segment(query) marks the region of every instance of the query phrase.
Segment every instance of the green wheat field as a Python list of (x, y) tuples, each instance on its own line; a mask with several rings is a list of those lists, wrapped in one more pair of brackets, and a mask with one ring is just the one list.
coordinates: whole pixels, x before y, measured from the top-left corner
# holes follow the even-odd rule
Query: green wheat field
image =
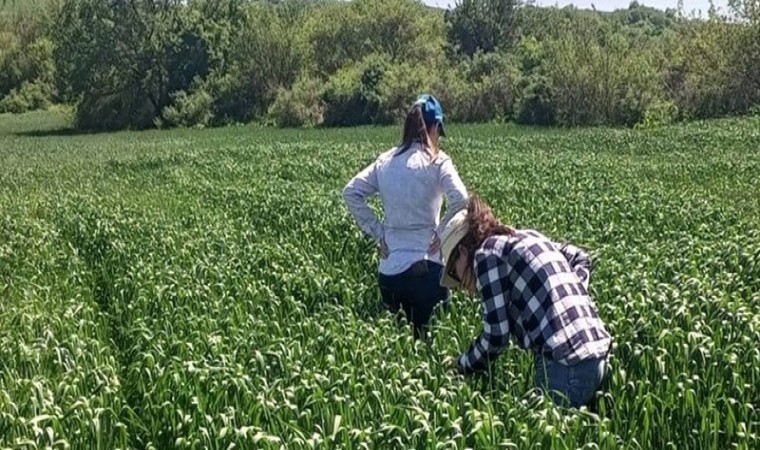
[(410, 331), (382, 309), (376, 282), (377, 248), (356, 228), (343, 203), (340, 190), (351, 176), (400, 139), (398, 127), (283, 131), (256, 126), (78, 135), (60, 129), (63, 119), (48, 112), (19, 116), (0, 116), (0, 448), (106, 449), (361, 448), (658, 449), (757, 449), (760, 441), (760, 118), (731, 119), (648, 130), (546, 130), (494, 125), (450, 125), (443, 147), (453, 158), (468, 188), (486, 198), (506, 224), (537, 229), (557, 240), (567, 240), (589, 249), (595, 262), (590, 288), (615, 342), (609, 387), (597, 412), (559, 409), (531, 392), (534, 376), (531, 356), (521, 349), (507, 349), (488, 375), (466, 379), (446, 369), (443, 360), (466, 349), (482, 328), (478, 299), (457, 293), (451, 309), (438, 315), (427, 340), (414, 342)]

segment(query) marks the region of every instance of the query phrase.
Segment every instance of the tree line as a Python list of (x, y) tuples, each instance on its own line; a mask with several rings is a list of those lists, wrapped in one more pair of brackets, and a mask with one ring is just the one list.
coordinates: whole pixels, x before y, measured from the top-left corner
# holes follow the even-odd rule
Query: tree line
[(0, 112), (19, 113), (61, 103), (74, 106), (76, 128), (98, 130), (183, 126), (209, 126), (252, 121), (280, 126), (342, 126), (397, 123), (417, 92), (432, 92), (442, 100), (449, 120), (464, 122), (507, 121), (535, 125), (584, 126), (654, 126), (672, 122), (760, 112), (760, 7), (756, 0), (732, 0), (728, 15), (694, 16), (681, 8), (662, 11), (631, 2), (629, 8), (609, 13), (567, 8), (540, 8), (514, 0), (459, 0), (452, 10), (430, 8), (415, 0), (308, 1), (304, 0), (40, 0), (34, 8), (14, 8), (13, 0), (6, 0), (0, 14)]

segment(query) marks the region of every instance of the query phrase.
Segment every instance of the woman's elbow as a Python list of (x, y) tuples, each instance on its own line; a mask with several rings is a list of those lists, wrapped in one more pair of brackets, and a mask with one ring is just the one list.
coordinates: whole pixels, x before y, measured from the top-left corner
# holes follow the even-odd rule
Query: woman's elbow
[(350, 199), (356, 198), (358, 193), (354, 187), (353, 186), (351, 182), (349, 182), (349, 183), (345, 185), (342, 191), (342, 196), (345, 202), (348, 203), (352, 200)]

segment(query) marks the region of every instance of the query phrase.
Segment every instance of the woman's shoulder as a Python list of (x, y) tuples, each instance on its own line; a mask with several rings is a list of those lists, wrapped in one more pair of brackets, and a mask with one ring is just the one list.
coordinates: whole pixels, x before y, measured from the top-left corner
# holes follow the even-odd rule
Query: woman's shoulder
[(438, 153), (434, 156), (433, 156), (425, 150), (424, 150), (428, 158), (429, 163), (434, 167), (438, 168), (439, 170), (443, 169), (448, 171), (456, 168), (452, 167), (452, 159), (449, 155), (439, 149)]
[(479, 248), (476, 253), (483, 256), (494, 255), (500, 256), (504, 254), (513, 243), (513, 236), (497, 234), (489, 237), (485, 239)]
[(376, 160), (376, 163), (381, 165), (386, 164), (394, 158), (403, 154), (407, 154), (410, 157), (416, 157), (413, 155), (420, 155), (425, 158), (428, 164), (439, 168), (452, 162), (452, 158), (448, 154), (443, 151), (439, 151), (434, 158), (427, 149), (421, 146), (415, 146), (414, 148), (406, 149), (401, 146), (395, 146), (384, 152), (379, 155)]
[(380, 154), (379, 158), (389, 158), (396, 155), (401, 149), (401, 147), (399, 146), (394, 146)]
[(443, 164), (443, 163), (452, 161), (452, 158), (445, 151), (441, 150), (439, 150), (439, 151), (436, 158), (436, 163), (439, 164)]
[(394, 157), (398, 151), (400, 147), (394, 147), (381, 153), (376, 159), (376, 163), (380, 164), (388, 161)]

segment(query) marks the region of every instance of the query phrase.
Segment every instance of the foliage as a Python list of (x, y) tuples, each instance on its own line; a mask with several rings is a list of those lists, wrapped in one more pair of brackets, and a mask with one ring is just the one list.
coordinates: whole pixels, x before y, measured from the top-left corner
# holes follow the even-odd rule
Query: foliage
[(679, 115), (678, 107), (673, 102), (656, 102), (648, 106), (646, 110), (642, 121), (635, 126), (638, 128), (653, 128), (673, 124), (678, 119)]
[(316, 73), (321, 76), (328, 76), (373, 54), (383, 54), (388, 56), (392, 62), (416, 62), (422, 67), (433, 64), (442, 56), (443, 42), (443, 23), (440, 16), (429, 11), (419, 2), (412, 0), (358, 0), (347, 3), (330, 2), (319, 8), (303, 25), (305, 42), (309, 44), (309, 58)]
[(194, 126), (201, 127), (208, 125), (213, 118), (213, 98), (204, 89), (198, 89), (190, 94), (180, 91), (174, 94), (172, 105), (165, 108), (162, 115), (164, 121), (161, 125), (190, 127)]
[(40, 81), (32, 82), (24, 81), (19, 88), (14, 88), (10, 93), (0, 100), (0, 113), (22, 113), (39, 109), (46, 109), (52, 104), (51, 100), (54, 96), (51, 85)]
[(318, 125), (323, 122), (324, 108), (321, 100), (323, 84), (320, 80), (312, 78), (304, 78), (297, 81), (291, 89), (280, 88), (276, 99), (269, 110), (269, 118), (279, 127), (297, 127)]
[[(175, 123), (176, 117), (164, 117), (186, 107), (187, 97), (200, 90), (212, 98), (210, 125), (248, 122), (337, 126), (398, 122), (416, 94), (425, 91), (441, 96), (449, 119), (462, 122), (512, 121), (537, 125), (585, 126), (590, 125), (634, 126), (651, 118), (660, 105), (672, 103), (677, 108), (679, 120), (746, 114), (760, 102), (760, 18), (755, 0), (731, 0), (729, 13), (722, 17), (713, 10), (708, 17), (688, 16), (684, 8), (660, 10), (632, 1), (629, 7), (612, 12), (535, 6), (518, 1), (462, 0), (446, 11), (428, 7), (415, 0), (304, 1), (192, 0), (43, 0), (37, 0), (36, 6), (9, 6), (16, 12), (0, 16), (0, 100), (13, 91), (8, 110), (20, 111), (59, 102), (76, 106), (78, 126), (99, 129), (144, 128)], [(303, 92), (298, 80), (308, 80), (316, 89), (311, 93)], [(46, 93), (45, 100), (31, 102), (32, 93)]]
[(673, 96), (673, 101), (687, 118), (701, 118), (743, 113), (760, 100), (759, 84), (754, 80), (753, 65), (745, 66), (747, 61), (742, 53), (754, 54), (754, 50), (741, 44), (748, 31), (738, 25), (727, 25), (715, 20), (684, 25), (684, 34), (675, 53), (675, 62), (668, 74), (668, 84)]
[(43, 102), (49, 104), (54, 98), (54, 92), (55, 68), (52, 56), (53, 52), (53, 44), (48, 38), (40, 38), (25, 45), (18, 41), (13, 40), (8, 49), (2, 53), (0, 60), (0, 99), (7, 95), (19, 96), (21, 91), (29, 91), (31, 85), (37, 86), (36, 90), (44, 95)]
[(364, 60), (354, 65), (342, 69), (330, 78), (321, 96), (325, 106), (324, 124), (329, 125), (360, 125), (386, 122), (391, 119), (384, 116), (383, 102), (386, 97), (387, 81), (391, 68), (390, 58), (384, 55), (371, 55)]
[(455, 7), (451, 10), (446, 12), (445, 18), (447, 27), (446, 31), (449, 44), (458, 51), (466, 55), (471, 56), (478, 52), (491, 52), (510, 46), (517, 35), (517, 26), (516, 13), (521, 0), (457, 0)]
[(570, 126), (612, 124), (619, 125), (632, 125), (641, 121), (648, 105), (661, 97), (664, 84), (658, 66), (657, 49), (642, 51), (641, 47), (631, 45), (618, 35), (605, 35), (600, 39), (592, 29), (587, 32), (580, 32), (567, 39), (549, 41), (546, 45), (546, 58), (543, 63), (552, 88), (554, 114), (558, 124)]
[(280, 8), (265, 3), (252, 5), (244, 11), (244, 18), (232, 41), (232, 50), (228, 59), (228, 65), (215, 74), (218, 78), (212, 81), (210, 92), (216, 92), (216, 114), (224, 121), (236, 121), (245, 122), (262, 115), (275, 99), (278, 89), (291, 87), (300, 72), (304, 49), (298, 39), (298, 34), (293, 33), (292, 25), (303, 21), (304, 10), (300, 8)]
[[(57, 45), (56, 63), (70, 90), (69, 97), (78, 99), (78, 115), (90, 117), (95, 113), (87, 108), (96, 107), (99, 114), (112, 114), (119, 117), (103, 117), (105, 123), (99, 126), (87, 120), (79, 120), (80, 125), (102, 128), (107, 124), (140, 128), (150, 126), (170, 102), (176, 92), (189, 90), (194, 79), (205, 77), (219, 61), (215, 61), (210, 47), (215, 41), (216, 17), (206, 9), (207, 2), (195, 2), (188, 6), (179, 0), (146, 1), (130, 0), (113, 4), (92, 0), (64, 0), (56, 24), (54, 34)], [(230, 3), (228, 15), (235, 13), (234, 2), (224, 2), (220, 0), (212, 4)]]
[(448, 115), (453, 121), (470, 122), (485, 122), (493, 120), (505, 121), (513, 118), (517, 86), (520, 76), (520, 72), (513, 58), (504, 54), (478, 52), (470, 59), (464, 60), (450, 75), (450, 79), (436, 88), (441, 92), (446, 104), (451, 105)]
[(552, 87), (549, 78), (543, 75), (537, 74), (532, 74), (527, 77), (521, 79), (518, 88), (518, 94), (515, 107), (515, 118), (517, 123), (522, 124), (533, 124), (545, 126), (556, 124), (555, 112), (553, 102)]
[(760, 189), (760, 119), (725, 120), (642, 130), (579, 129), (543, 130), (491, 125), (452, 125), (444, 145), (469, 187), (486, 198), (503, 221), (590, 249), (594, 263), (590, 290), (615, 342), (607, 398), (597, 415), (555, 407), (534, 395), (533, 361), (527, 352), (508, 348), (484, 377), (464, 378), (447, 369), (446, 360), (465, 350), (483, 329), (479, 302), (455, 293), (450, 310), (438, 312), (426, 342), (414, 342), (409, 326), (400, 326), (382, 308), (376, 280), (378, 253), (347, 214), (340, 192), (347, 179), (399, 139), (399, 127), (285, 131), (254, 126), (73, 136), (29, 137), (36, 114), (0, 117), (0, 319), (0, 432), (3, 447), (104, 448), (388, 448), (601, 448), (650, 448), (751, 449), (760, 446), (758, 391), (760, 384), (760, 289), (760, 200)]

